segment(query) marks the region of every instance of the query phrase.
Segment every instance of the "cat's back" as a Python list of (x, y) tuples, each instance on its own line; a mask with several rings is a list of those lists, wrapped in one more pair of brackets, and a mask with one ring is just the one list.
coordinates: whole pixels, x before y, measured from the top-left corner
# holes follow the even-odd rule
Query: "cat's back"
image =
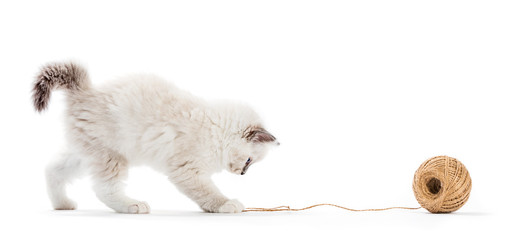
[(97, 91), (99, 95), (104, 95), (103, 100), (106, 107), (115, 113), (124, 114), (124, 116), (132, 119), (151, 116), (158, 117), (163, 114), (170, 115), (174, 115), (184, 111), (188, 111), (191, 109), (201, 105), (202, 101), (189, 93), (178, 88), (170, 82), (160, 77), (150, 74), (136, 74), (123, 77), (99, 87)]
[(196, 109), (201, 108), (203, 101), (180, 89), (168, 81), (154, 75), (144, 74), (137, 74), (123, 77), (94, 88), (89, 91), (72, 97), (69, 106), (68, 120), (71, 128), (78, 135), (86, 134), (107, 144), (112, 148), (127, 147), (126, 140), (135, 144), (141, 141), (142, 136), (147, 135), (149, 131), (166, 127), (166, 125), (175, 125), (179, 124)]

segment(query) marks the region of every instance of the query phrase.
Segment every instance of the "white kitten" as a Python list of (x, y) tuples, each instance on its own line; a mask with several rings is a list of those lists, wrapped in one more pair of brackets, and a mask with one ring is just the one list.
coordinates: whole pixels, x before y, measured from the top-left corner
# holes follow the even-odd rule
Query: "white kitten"
[(86, 70), (75, 63), (57, 63), (44, 66), (35, 81), (33, 92), (34, 107), (40, 112), (47, 108), (51, 91), (56, 88), (65, 90), (67, 99), (67, 111), (66, 118), (68, 147), (66, 153), (57, 161), (49, 166), (46, 171), (49, 196), (55, 209), (76, 209), (76, 203), (67, 197), (65, 189), (67, 183), (76, 178), (88, 173), (92, 176), (94, 190), (99, 199), (116, 212), (125, 213), (149, 213), (150, 209), (147, 203), (127, 197), (124, 191), (124, 181), (127, 177), (128, 167), (133, 165), (146, 164), (167, 175), (172, 183), (182, 192), (194, 201), (206, 212), (238, 213), (245, 209), (238, 200), (231, 200), (221, 194), (210, 178), (213, 173), (225, 169), (233, 173), (244, 175), (251, 164), (261, 160), (272, 145), (279, 145), (275, 138), (263, 128), (261, 120), (253, 110), (244, 105), (225, 103), (209, 103), (177, 88), (155, 76), (147, 75), (135, 75), (109, 85), (97, 88), (92, 87)]

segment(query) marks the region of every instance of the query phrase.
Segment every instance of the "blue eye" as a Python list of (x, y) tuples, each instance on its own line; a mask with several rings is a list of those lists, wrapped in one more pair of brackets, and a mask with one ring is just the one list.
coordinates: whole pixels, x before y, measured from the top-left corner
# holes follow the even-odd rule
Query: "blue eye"
[(246, 163), (249, 163), (251, 161), (251, 157), (250, 159), (249, 157)]

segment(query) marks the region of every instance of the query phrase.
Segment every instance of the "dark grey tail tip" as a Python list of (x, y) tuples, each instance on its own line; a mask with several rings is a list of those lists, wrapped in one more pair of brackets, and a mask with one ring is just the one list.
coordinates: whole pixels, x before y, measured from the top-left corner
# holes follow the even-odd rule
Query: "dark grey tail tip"
[(87, 71), (81, 65), (71, 61), (65, 62), (58, 62), (45, 64), (39, 72), (35, 80), (32, 91), (33, 104), (36, 111), (41, 112), (45, 110), (48, 106), (49, 101), (52, 89), (64, 89), (72, 91), (87, 89), (90, 85), (90, 83)]

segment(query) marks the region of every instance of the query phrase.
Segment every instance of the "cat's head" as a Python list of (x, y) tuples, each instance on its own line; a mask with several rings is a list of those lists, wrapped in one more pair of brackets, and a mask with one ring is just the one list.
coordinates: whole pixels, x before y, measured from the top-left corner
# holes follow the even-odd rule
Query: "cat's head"
[(249, 167), (253, 164), (262, 160), (265, 156), (271, 147), (280, 145), (274, 136), (262, 127), (258, 125), (250, 125), (243, 130), (239, 137), (231, 147), (228, 153), (228, 163), (227, 170), (233, 173), (243, 175), (247, 172)]
[(261, 161), (272, 147), (280, 145), (275, 137), (264, 128), (262, 121), (257, 113), (249, 106), (245, 104), (228, 101), (219, 101), (212, 104), (216, 114), (211, 115), (211, 122), (222, 129), (222, 144), (219, 152), (222, 152), (223, 160), (227, 171), (240, 175), (244, 175), (252, 164)]

